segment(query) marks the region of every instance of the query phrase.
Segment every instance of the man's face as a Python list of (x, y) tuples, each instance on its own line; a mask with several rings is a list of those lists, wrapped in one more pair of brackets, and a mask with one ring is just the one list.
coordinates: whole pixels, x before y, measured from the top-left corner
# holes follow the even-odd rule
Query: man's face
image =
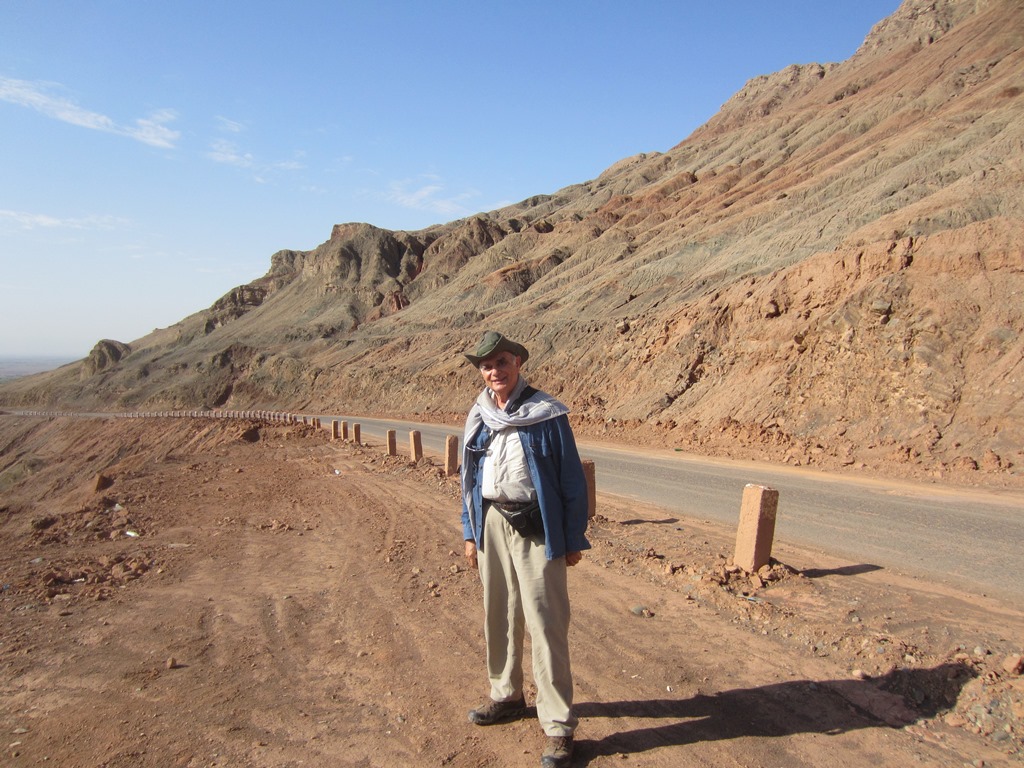
[(479, 364), (479, 369), (487, 387), (491, 389), (502, 404), (506, 403), (512, 391), (518, 382), (521, 363), (521, 358), (507, 351), (503, 352), (485, 359)]

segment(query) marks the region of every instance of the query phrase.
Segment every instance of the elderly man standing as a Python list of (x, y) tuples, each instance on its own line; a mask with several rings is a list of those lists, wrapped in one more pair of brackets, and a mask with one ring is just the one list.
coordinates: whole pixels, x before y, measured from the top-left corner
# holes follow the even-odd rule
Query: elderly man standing
[(482, 726), (523, 716), (526, 706), (523, 685), (523, 652), (524, 628), (530, 631), (538, 719), (547, 737), (541, 763), (544, 768), (561, 768), (570, 764), (577, 718), (572, 714), (573, 686), (568, 644), (570, 613), (566, 567), (576, 565), (590, 545), (585, 536), (588, 519), (587, 484), (564, 403), (530, 386), (519, 370), (530, 355), (525, 347), (493, 331), (486, 332), (474, 353), (464, 355), (481, 373), (485, 386), (468, 414), (463, 445), (462, 488), (463, 501), (462, 518), (467, 561), (479, 570), (483, 586), (487, 667), (490, 684), (490, 700), (469, 712), (469, 721)]

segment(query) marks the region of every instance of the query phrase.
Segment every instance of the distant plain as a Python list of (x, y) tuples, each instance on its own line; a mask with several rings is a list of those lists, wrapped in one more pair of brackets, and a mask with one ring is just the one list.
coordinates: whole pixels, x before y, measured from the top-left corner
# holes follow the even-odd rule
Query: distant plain
[(0, 357), (0, 381), (5, 381), (33, 374), (52, 370), (73, 361), (73, 358), (62, 356), (16, 357)]

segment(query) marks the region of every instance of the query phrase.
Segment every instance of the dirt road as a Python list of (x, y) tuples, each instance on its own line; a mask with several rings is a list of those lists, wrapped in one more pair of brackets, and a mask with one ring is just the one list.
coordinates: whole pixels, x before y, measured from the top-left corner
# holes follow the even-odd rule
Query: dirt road
[[(469, 724), (465, 713), (485, 695), (479, 582), (462, 562), (457, 487), (432, 461), (387, 457), (379, 446), (352, 446), (308, 427), (200, 420), (45, 420), (0, 416), (0, 721), (4, 766), (537, 766), (543, 736), (533, 718), (483, 729)], [(578, 715), (577, 766), (743, 766), (1012, 765), (1024, 755), (1024, 681), (1006, 663), (1020, 652), (1024, 616), (993, 601), (877, 572), (859, 574), (781, 545), (761, 587), (728, 568), (732, 532), (648, 507), (602, 498), (590, 534), (594, 547), (570, 576)]]

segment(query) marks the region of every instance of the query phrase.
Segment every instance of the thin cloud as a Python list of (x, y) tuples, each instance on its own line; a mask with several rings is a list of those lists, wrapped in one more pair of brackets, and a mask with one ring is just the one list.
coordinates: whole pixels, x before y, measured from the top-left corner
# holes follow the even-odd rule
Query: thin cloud
[(295, 150), (293, 153), (293, 159), (281, 161), (274, 163), (271, 167), (278, 170), (291, 171), (303, 170), (307, 167), (304, 161), (308, 153), (304, 150)]
[(234, 143), (225, 139), (217, 139), (211, 144), (211, 148), (206, 157), (208, 157), (216, 162), (243, 168), (248, 168), (252, 167), (254, 163), (253, 156), (248, 153), (242, 153)]
[(403, 207), (459, 218), (473, 212), (463, 204), (476, 197), (478, 193), (474, 189), (459, 194), (444, 196), (445, 187), (433, 177), (424, 177), (430, 181), (414, 187), (416, 180), (410, 179), (391, 182), (387, 199)]
[(277, 171), (289, 172), (302, 170), (307, 167), (302, 161), (306, 154), (303, 150), (295, 152), (295, 159), (281, 161), (273, 163), (258, 162), (252, 153), (245, 152), (234, 142), (226, 138), (213, 139), (210, 145), (210, 149), (205, 156), (217, 163), (252, 170), (252, 180), (260, 184), (269, 183), (271, 175)]
[(225, 132), (234, 133), (240, 133), (245, 130), (245, 126), (243, 123), (221, 116), (217, 116), (216, 119), (219, 129)]
[(166, 125), (177, 118), (177, 113), (169, 109), (159, 110), (144, 118), (136, 119), (131, 125), (122, 125), (105, 115), (85, 109), (70, 100), (47, 92), (54, 84), (0, 77), (0, 100), (32, 109), (48, 117), (80, 127), (130, 138), (155, 147), (172, 149), (182, 134)]
[(61, 218), (45, 214), (0, 209), (0, 224), (10, 224), (21, 230), (35, 230), (39, 229), (54, 230), (101, 230), (106, 231), (122, 228), (128, 224), (127, 220), (107, 215), (97, 215), (82, 217)]
[(150, 145), (165, 148), (173, 148), (174, 144), (181, 135), (179, 131), (175, 131), (166, 127), (165, 123), (174, 121), (177, 117), (177, 113), (169, 109), (155, 111), (149, 118), (136, 119), (134, 128), (123, 129), (124, 134)]

